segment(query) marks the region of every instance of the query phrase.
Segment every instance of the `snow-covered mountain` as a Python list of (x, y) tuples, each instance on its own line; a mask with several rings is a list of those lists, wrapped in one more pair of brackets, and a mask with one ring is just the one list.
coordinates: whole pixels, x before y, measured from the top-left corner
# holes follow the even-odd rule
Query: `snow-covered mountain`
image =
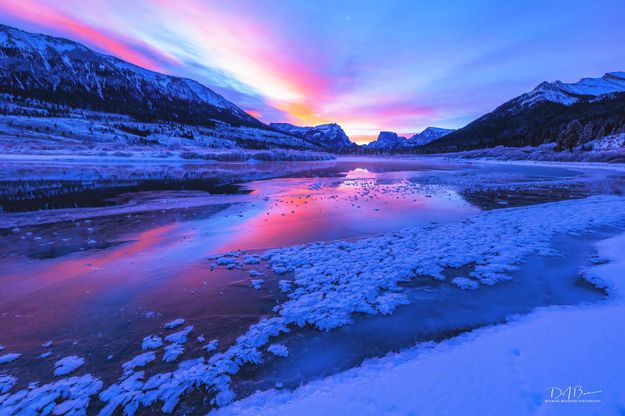
[(433, 141), (454, 131), (453, 129), (449, 129), (433, 127), (428, 127), (422, 131), (412, 136), (404, 143), (405, 146), (414, 147), (422, 146), (427, 144)]
[(367, 148), (376, 149), (395, 149), (404, 146), (407, 140), (404, 136), (398, 136), (397, 133), (388, 131), (381, 131), (378, 136), (376, 140), (371, 142), (367, 144)]
[(269, 126), (277, 130), (297, 136), (303, 137), (307, 132), (314, 128), (312, 127), (306, 127), (298, 126), (288, 123), (269, 123)]
[(625, 92), (625, 72), (612, 72), (606, 74), (600, 78), (584, 78), (575, 83), (564, 83), (560, 81), (550, 82), (544, 82), (540, 84), (530, 92), (524, 94), (514, 99), (514, 103), (522, 107), (530, 107), (541, 102), (547, 101), (557, 103), (568, 106), (583, 101), (587, 101), (603, 95), (615, 93)]
[(585, 78), (575, 83), (551, 82), (543, 82), (531, 91), (510, 100), (464, 127), (423, 146), (424, 151), (439, 152), (475, 149), (502, 145), (511, 147), (536, 146), (554, 141), (568, 124), (575, 120), (585, 126), (590, 122), (592, 131), (591, 138), (597, 138), (603, 135), (619, 133), (625, 128), (625, 72), (609, 72), (600, 78)]
[(51, 103), (92, 110), (131, 115), (140, 119), (173, 121), (204, 126), (214, 125), (216, 121), (235, 126), (242, 125), (264, 128), (263, 124), (212, 90), (193, 80), (166, 75), (147, 70), (114, 57), (98, 53), (78, 43), (60, 38), (26, 32), (0, 24), (0, 92), (47, 101)]
[(316, 145), (326, 149), (341, 149), (352, 148), (356, 146), (349, 138), (338, 124), (334, 123), (330, 124), (324, 124), (312, 127), (305, 127), (297, 126), (287, 123), (270, 123), (269, 126), (277, 130), (303, 138)]
[(388, 131), (381, 131), (376, 139), (365, 146), (371, 149), (393, 149), (412, 148), (422, 146), (454, 131), (454, 130), (432, 127), (428, 127), (421, 132), (412, 136), (408, 139), (402, 136), (398, 136), (397, 133)]

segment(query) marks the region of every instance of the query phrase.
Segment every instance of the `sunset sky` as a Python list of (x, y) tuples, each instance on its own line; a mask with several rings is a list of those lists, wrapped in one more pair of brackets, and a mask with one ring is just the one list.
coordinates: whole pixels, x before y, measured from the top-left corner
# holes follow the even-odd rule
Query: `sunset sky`
[(178, 0), (0, 0), (0, 22), (23, 29), (66, 37), (156, 71), (193, 78), (215, 90), (264, 122), (289, 122), (303, 126), (337, 121), (356, 142), (369, 141), (381, 130), (391, 130), (408, 136), (428, 126), (457, 128), (545, 80), (575, 81), (583, 76), (596, 77), (610, 71), (625, 70), (625, 26), (621, 21), (625, 11), (624, 0), (578, 1), (573, 0), (505, 2), (500, 0), (449, 1), (287, 0)]

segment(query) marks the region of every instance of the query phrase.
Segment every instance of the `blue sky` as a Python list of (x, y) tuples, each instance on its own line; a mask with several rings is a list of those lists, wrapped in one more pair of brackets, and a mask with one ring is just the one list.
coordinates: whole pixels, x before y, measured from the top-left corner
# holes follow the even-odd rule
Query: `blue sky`
[(509, 2), (485, 0), (463, 1), (365, 1), (185, 0), (174, 2), (163, 0), (94, 0), (87, 2), (76, 0), (0, 0), (0, 17), (5, 24), (74, 39), (96, 49), (162, 72), (192, 77), (209, 86), (265, 122), (284, 121), (302, 125), (339, 122), (351, 137), (363, 142), (372, 138), (382, 129), (410, 135), (428, 126), (457, 128), (545, 80), (575, 81), (582, 77), (598, 77), (609, 71), (625, 70), (624, 1), (537, 1)]

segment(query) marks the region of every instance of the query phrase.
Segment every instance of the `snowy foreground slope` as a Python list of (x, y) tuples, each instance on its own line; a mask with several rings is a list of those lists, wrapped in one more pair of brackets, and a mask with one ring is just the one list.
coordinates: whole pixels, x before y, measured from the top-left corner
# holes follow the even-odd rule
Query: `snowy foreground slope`
[(623, 278), (625, 267), (625, 234), (597, 243), (596, 265), (584, 271), (587, 279), (600, 287), (607, 289), (612, 299), (606, 303), (571, 307), (552, 307), (541, 309), (530, 315), (509, 324), (482, 329), (436, 345), (420, 345), (413, 349), (368, 362), (363, 366), (332, 377), (310, 383), (292, 392), (271, 391), (257, 394), (214, 413), (218, 415), (304, 415), (353, 414), (367, 415), (384, 414), (461, 415), (465, 414), (510, 415), (540, 414), (545, 415), (620, 415), (625, 405), (625, 363), (622, 358), (625, 342), (622, 332), (625, 319), (625, 282)]
[[(351, 242), (339, 241), (273, 250), (256, 257), (236, 251), (213, 259), (217, 264), (233, 266), (250, 262), (267, 262), (278, 277), (289, 299), (275, 307), (275, 315), (257, 322), (231, 345), (215, 351), (215, 345), (206, 344), (208, 355), (181, 361), (173, 372), (150, 372), (152, 356), (129, 357), (116, 382), (106, 385), (97, 374), (76, 373), (47, 384), (15, 389), (15, 375), (2, 373), (4, 395), (0, 395), (0, 413), (9, 415), (34, 413), (79, 414), (101, 408), (103, 415), (123, 409), (129, 415), (141, 408), (154, 405), (169, 413), (188, 392), (199, 389), (213, 399), (216, 406), (226, 406), (236, 398), (231, 388), (232, 378), (244, 365), (261, 365), (268, 356), (289, 354), (274, 339), (279, 335), (308, 325), (324, 331), (350, 324), (354, 313), (392, 313), (396, 307), (408, 301), (400, 282), (424, 278), (445, 279), (443, 271), (465, 266), (470, 269), (450, 278), (460, 287), (490, 286), (509, 279), (509, 275), (531, 254), (555, 255), (552, 244), (553, 236), (612, 226), (625, 227), (625, 196), (602, 196), (482, 213), (458, 223), (414, 229)], [(625, 344), (620, 332), (625, 312), (621, 295), (623, 286), (619, 279), (625, 237), (604, 242), (599, 247), (599, 257), (606, 261), (583, 272), (591, 283), (608, 287), (612, 300), (602, 304), (569, 308), (547, 308), (511, 324), (479, 330), (435, 346), (425, 346), (376, 361), (349, 372), (304, 386), (292, 393), (263, 392), (221, 410), (217, 414), (531, 414), (538, 410), (548, 413), (556, 403), (545, 403), (550, 388), (581, 385), (585, 391), (602, 390), (599, 414), (616, 414), (625, 396), (621, 355)], [(185, 326), (184, 321), (162, 324), (174, 331), (165, 338), (167, 346), (151, 344), (156, 359), (175, 360), (193, 326)], [(563, 414), (574, 414), (578, 407), (568, 406)], [(150, 334), (135, 341), (142, 346)], [(21, 380), (23, 385), (36, 380)]]

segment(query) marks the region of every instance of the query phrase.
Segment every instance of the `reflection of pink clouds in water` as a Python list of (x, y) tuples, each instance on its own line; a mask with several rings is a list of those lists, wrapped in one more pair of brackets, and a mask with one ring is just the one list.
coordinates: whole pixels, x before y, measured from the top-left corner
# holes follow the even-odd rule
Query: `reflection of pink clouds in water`
[(318, 190), (309, 187), (311, 180), (294, 179), (278, 180), (260, 184), (260, 194), (277, 192), (279, 196), (267, 201), (267, 206), (250, 217), (232, 227), (233, 232), (226, 236), (224, 243), (215, 248), (214, 253), (242, 249), (260, 249), (325, 240), (359, 237), (411, 226), (425, 225), (432, 221), (448, 221), (462, 217), (475, 210), (454, 193), (437, 194), (436, 192), (412, 193), (407, 188), (402, 192), (393, 191), (396, 183), (378, 184), (372, 179), (351, 179), (364, 177), (371, 178), (384, 175), (373, 174), (364, 169), (347, 172), (346, 179), (327, 179), (315, 182), (325, 187)]
[[(246, 298), (247, 283), (235, 290), (229, 300), (222, 299), (220, 293), (234, 278), (246, 282), (247, 272), (209, 272), (209, 255), (239, 249), (254, 250), (320, 241), (373, 235), (412, 226), (457, 220), (476, 211), (453, 192), (429, 188), (425, 191), (403, 179), (405, 174), (396, 172), (374, 173), (364, 169), (353, 169), (342, 178), (304, 179), (278, 179), (251, 183), (252, 194), (243, 197), (247, 202), (233, 205), (206, 218), (162, 225), (122, 237), (128, 230), (111, 230), (116, 240), (126, 239), (130, 242), (100, 250), (92, 250), (57, 258), (29, 262), (7, 260), (2, 274), (5, 290), (0, 295), (1, 310), (24, 316), (19, 320), (10, 320), (6, 328), (14, 339), (34, 339), (41, 333), (65, 330), (69, 321), (76, 332), (90, 331), (94, 325), (91, 320), (106, 314), (125, 320), (126, 315), (142, 304), (163, 312), (172, 311), (185, 315), (202, 314), (207, 295), (212, 302), (233, 303)], [(192, 290), (203, 289), (203, 297), (192, 297)]]
[(101, 300), (103, 294), (124, 288), (129, 282), (133, 284), (142, 283), (150, 266), (166, 248), (165, 242), (176, 224), (171, 224), (149, 230), (134, 236), (135, 240), (130, 243), (100, 251), (83, 253), (54, 259), (33, 261), (27, 265), (15, 263), (3, 267), (3, 285), (12, 289), (2, 292), (0, 299), (4, 310), (17, 310), (23, 319), (14, 323), (21, 324), (27, 321), (28, 331), (49, 330), (66, 325), (69, 318), (73, 317), (76, 312), (76, 306), (95, 300)]
[(236, 225), (233, 236), (216, 250), (216, 252), (242, 249), (270, 248), (291, 243), (299, 243), (305, 240), (315, 239), (314, 235), (326, 233), (331, 226), (332, 220), (317, 212), (328, 208), (328, 201), (306, 197), (308, 190), (305, 188), (289, 188), (289, 192), (276, 202), (272, 201), (268, 203), (268, 209), (259, 212), (250, 218)]
[[(119, 266), (127, 257), (136, 257), (148, 250), (153, 250), (162, 242), (166, 240), (168, 235), (177, 224), (171, 224), (149, 230), (134, 236), (134, 241), (120, 246), (97, 252), (97, 254), (90, 253), (86, 256), (81, 255), (77, 257), (73, 256), (63, 257), (46, 261), (33, 261), (28, 268), (21, 267), (10, 270), (5, 269), (3, 275), (3, 281), (9, 283), (20, 282), (25, 292), (40, 290), (55, 285), (62, 284), (74, 279), (80, 279), (89, 274), (97, 274), (106, 268), (112, 266)], [(108, 276), (109, 284), (111, 279), (122, 279), (121, 275), (113, 276)]]

